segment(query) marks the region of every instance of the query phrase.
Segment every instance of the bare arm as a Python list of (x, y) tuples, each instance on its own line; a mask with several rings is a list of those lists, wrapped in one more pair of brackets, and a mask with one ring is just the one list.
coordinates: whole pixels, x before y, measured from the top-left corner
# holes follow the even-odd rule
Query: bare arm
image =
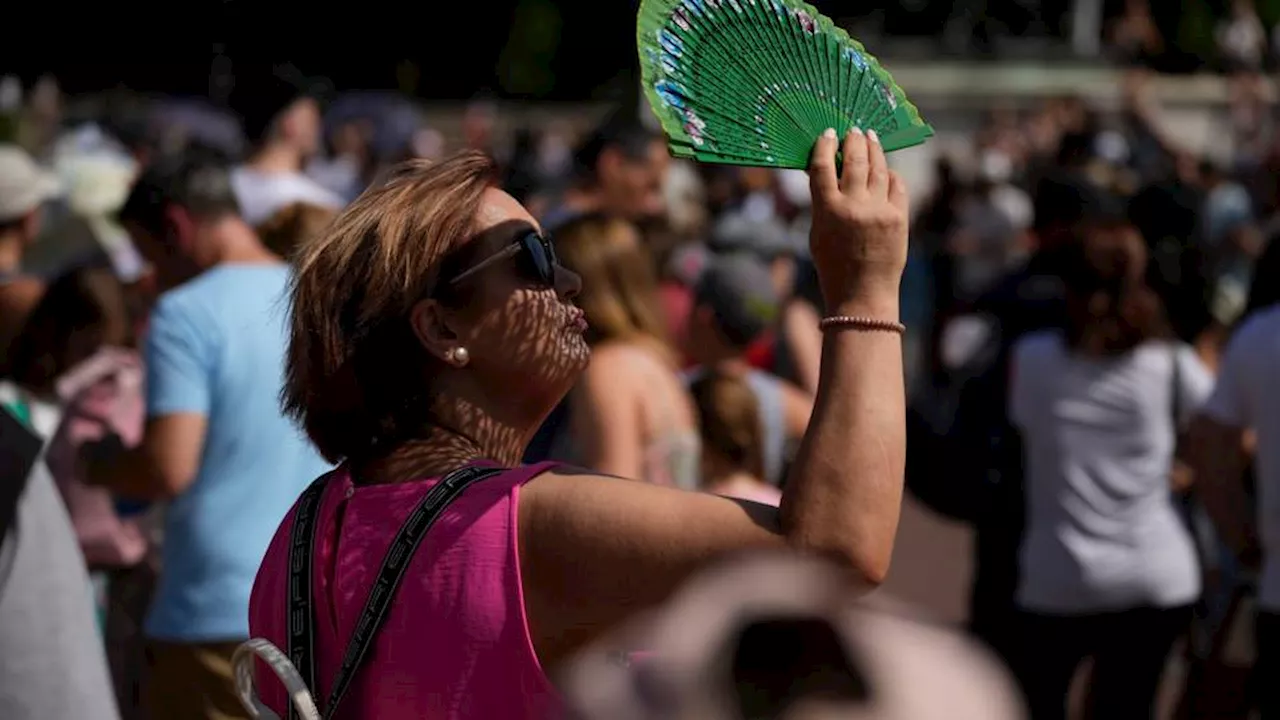
[[(799, 452), (781, 509), (582, 474), (551, 473), (524, 487), (520, 503), (521, 568), (525, 575), (525, 601), (536, 649), (544, 662), (552, 664), (634, 612), (661, 602), (687, 577), (723, 555), (750, 549), (788, 547), (838, 558), (870, 587), (881, 582), (887, 572), (900, 509), (905, 449), (904, 397), (901, 338), (894, 333), (836, 330), (824, 337), (821, 373), (812, 421)], [(837, 313), (892, 320), (898, 318), (898, 287), (906, 256), (907, 200), (902, 182), (889, 172), (880, 146), (858, 135), (846, 140), (844, 178), (836, 180), (834, 137), (819, 140), (814, 165), (815, 222), (811, 242), (828, 305)]]
[(1242, 480), (1248, 458), (1245, 451), (1245, 433), (1243, 429), (1223, 424), (1201, 415), (1193, 423), (1188, 435), (1186, 460), (1206, 508), (1223, 540), (1240, 555), (1256, 547), (1256, 520), (1250, 512)]
[(109, 442), (86, 444), (82, 450), (82, 460), (85, 464), (85, 477), (90, 484), (106, 487), (114, 494), (136, 500), (168, 499), (182, 493), (194, 479), (198, 471), (208, 422), (202, 414), (180, 413), (152, 419), (147, 422), (142, 442), (137, 448), (120, 451), (119, 446)]
[(639, 407), (633, 392), (635, 381), (627, 371), (624, 355), (615, 348), (605, 348), (596, 353), (571, 395), (571, 420), (575, 442), (584, 464), (604, 474), (640, 480), (643, 470), (643, 441)]
[(814, 396), (784, 380), (779, 380), (782, 397), (783, 414), (787, 439), (793, 439), (800, 438), (805, 434), (811, 419), (814, 407)]
[(798, 379), (806, 392), (812, 394), (816, 392), (818, 384), (821, 359), (822, 337), (818, 325), (820, 319), (817, 311), (810, 303), (803, 301), (793, 301), (787, 306), (784, 324), (784, 338), (794, 363)]
[(141, 500), (171, 498), (185, 491), (195, 479), (199, 469), (206, 439), (210, 392), (208, 349), (196, 328), (203, 318), (179, 302), (160, 299), (150, 318), (145, 347), (147, 418), (140, 443), (133, 449), (112, 448), (110, 443), (83, 446), (80, 458), (86, 463), (85, 476), (90, 483), (106, 487), (118, 495)]

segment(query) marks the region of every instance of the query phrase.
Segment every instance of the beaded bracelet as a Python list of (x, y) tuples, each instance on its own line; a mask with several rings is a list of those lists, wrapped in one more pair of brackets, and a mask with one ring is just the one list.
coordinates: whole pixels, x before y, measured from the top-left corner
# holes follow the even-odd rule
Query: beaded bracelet
[(830, 316), (820, 320), (819, 328), (823, 331), (840, 328), (845, 328), (866, 331), (892, 332), (901, 335), (905, 334), (907, 328), (903, 323), (895, 321), (879, 320), (867, 317), (849, 316)]

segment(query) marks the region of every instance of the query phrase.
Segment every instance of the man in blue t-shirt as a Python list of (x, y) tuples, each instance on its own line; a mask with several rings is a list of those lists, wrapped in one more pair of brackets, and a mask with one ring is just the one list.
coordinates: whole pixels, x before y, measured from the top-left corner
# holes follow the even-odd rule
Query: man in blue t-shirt
[(137, 183), (121, 216), (164, 291), (151, 314), (145, 345), (147, 420), (141, 447), (97, 462), (89, 450), (86, 458), (91, 480), (129, 498), (167, 501), (161, 575), (145, 625), (151, 669), (146, 701), (153, 719), (243, 717), (228, 661), (237, 644), (247, 638), (248, 598), (260, 561), (278, 524), (302, 490), (328, 467), (301, 432), (282, 413), (278, 403), (286, 344), (288, 266), (266, 249), (240, 216), (227, 167), (216, 161), (187, 160), (172, 167), (153, 169)]

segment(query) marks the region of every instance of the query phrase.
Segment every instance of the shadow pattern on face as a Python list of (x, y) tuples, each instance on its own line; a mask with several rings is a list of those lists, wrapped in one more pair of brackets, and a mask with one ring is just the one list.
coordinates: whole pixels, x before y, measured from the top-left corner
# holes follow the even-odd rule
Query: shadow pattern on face
[[(446, 287), (424, 302), (438, 304), (427, 323), (440, 326), (422, 333), (431, 339), (421, 342), (405, 320), (399, 331), (406, 334), (423, 372), (422, 393), (402, 390), (404, 418), (397, 425), (418, 429), (381, 445), (386, 449), (358, 467), (363, 483), (393, 482), (438, 475), (476, 459), (488, 459), (505, 466), (517, 466), (530, 437), (551, 409), (563, 398), (588, 363), (590, 352), (577, 320), (582, 314), (571, 302), (581, 285), (577, 276), (561, 267), (556, 269), (556, 288), (549, 288), (533, 279), (522, 265), (524, 258), (514, 257), (488, 267), (454, 287)], [(450, 278), (503, 250), (533, 228), (527, 221), (507, 220), (488, 228), (442, 264), (441, 278)], [(461, 362), (447, 351), (465, 347), (467, 360)]]

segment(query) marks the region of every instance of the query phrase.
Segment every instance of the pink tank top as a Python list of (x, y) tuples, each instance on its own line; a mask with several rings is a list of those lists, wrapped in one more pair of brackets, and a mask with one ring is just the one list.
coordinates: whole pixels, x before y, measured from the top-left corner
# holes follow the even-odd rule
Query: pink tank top
[[(382, 720), (450, 720), (475, 719), (539, 720), (561, 716), (561, 699), (547, 679), (532, 646), (524, 606), (517, 546), (517, 512), (520, 487), (556, 464), (542, 463), (508, 471), (472, 485), (441, 514), (418, 548), (382, 627), (340, 706), (336, 719), (375, 718)], [(333, 474), (321, 498), (317, 519), (313, 585), (318, 623), (315, 644), (318, 688), (311, 689), (318, 703), (326, 699), (343, 653), (391, 542), (410, 512), (439, 478), (401, 484), (355, 487), (344, 468)], [(291, 510), (274, 536), (255, 581), (249, 608), (251, 637), (265, 637), (283, 650), (287, 647), (288, 546), (294, 514)], [(254, 683), (262, 700), (283, 718), (286, 710), (285, 690), (275, 675), (259, 663)]]

